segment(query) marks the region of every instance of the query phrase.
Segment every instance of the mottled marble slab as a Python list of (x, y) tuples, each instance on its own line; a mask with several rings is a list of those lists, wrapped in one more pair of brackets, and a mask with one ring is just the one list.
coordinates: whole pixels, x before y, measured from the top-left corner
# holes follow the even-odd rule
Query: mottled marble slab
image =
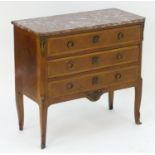
[(145, 18), (141, 16), (121, 10), (114, 8), (110, 8), (112, 9), (108, 9), (92, 11), (76, 13), (72, 13), (68, 14), (60, 15), (45, 17), (29, 19), (14, 21), (12, 23), (17, 26), (28, 31), (34, 32), (35, 34), (40, 35), (57, 35), (67, 33), (73, 31), (71, 32), (84, 31), (94, 29), (99, 29), (112, 26), (116, 26), (133, 23), (144, 22)]

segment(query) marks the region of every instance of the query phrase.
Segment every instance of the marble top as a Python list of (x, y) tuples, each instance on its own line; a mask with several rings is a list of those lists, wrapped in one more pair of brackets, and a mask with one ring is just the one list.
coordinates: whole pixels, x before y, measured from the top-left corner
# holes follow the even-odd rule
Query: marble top
[(99, 29), (112, 26), (116, 26), (133, 23), (144, 22), (145, 18), (141, 16), (118, 9), (114, 8), (110, 8), (110, 9), (97, 10), (77, 13), (72, 13), (68, 14), (51, 16), (47, 17), (36, 18), (21, 20), (13, 21), (12, 23), (17, 26), (28, 31), (34, 32), (36, 34), (41, 36), (42, 35), (57, 35), (67, 33), (73, 31), (71, 32), (84, 31), (94, 29)]

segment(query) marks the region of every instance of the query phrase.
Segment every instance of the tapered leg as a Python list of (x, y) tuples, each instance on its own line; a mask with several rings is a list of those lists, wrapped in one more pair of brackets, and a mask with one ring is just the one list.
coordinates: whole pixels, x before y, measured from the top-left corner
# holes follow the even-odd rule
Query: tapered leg
[(24, 114), (23, 99), (23, 94), (19, 93), (21, 92), (16, 92), (16, 104), (18, 117), (19, 125), (19, 130), (23, 130), (24, 118)]
[(140, 108), (141, 102), (142, 88), (142, 79), (140, 79), (137, 83), (135, 87), (135, 102), (134, 109), (135, 123), (137, 124), (141, 124), (140, 119)]
[(113, 103), (114, 97), (114, 93), (115, 92), (111, 91), (108, 93), (109, 99), (109, 110), (112, 110), (113, 108)]
[(41, 149), (44, 149), (46, 146), (46, 131), (47, 121), (47, 117), (48, 107), (43, 103), (39, 106), (40, 114), (40, 121), (41, 135)]

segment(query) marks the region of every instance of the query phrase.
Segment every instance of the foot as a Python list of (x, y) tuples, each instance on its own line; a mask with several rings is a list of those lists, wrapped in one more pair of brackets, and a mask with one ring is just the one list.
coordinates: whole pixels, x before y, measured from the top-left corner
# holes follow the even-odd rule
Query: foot
[(141, 124), (140, 120), (136, 121), (137, 126), (138, 125), (141, 125), (142, 123)]
[(113, 106), (111, 104), (109, 107), (109, 110), (113, 110)]
[(19, 124), (19, 130), (22, 131), (23, 131), (23, 126), (20, 122)]
[(19, 127), (19, 130), (22, 131), (23, 131), (23, 127)]
[(41, 149), (47, 148), (46, 147), (46, 146), (43, 142), (41, 145)]

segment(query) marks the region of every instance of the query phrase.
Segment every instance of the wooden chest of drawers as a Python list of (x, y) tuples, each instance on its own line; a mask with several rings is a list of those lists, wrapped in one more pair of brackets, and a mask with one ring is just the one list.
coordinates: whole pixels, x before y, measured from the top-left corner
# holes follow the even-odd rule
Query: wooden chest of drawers
[(145, 19), (143, 17), (117, 9), (104, 9), (106, 10), (101, 10), (55, 16), (49, 17), (21, 20), (12, 22), (14, 26), (15, 56), (15, 70), (16, 92), (16, 101), (20, 130), (23, 129), (24, 116), (23, 99), (23, 94), (34, 100), (39, 105), (40, 113), (41, 135), (41, 148), (45, 148), (46, 134), (47, 110), (50, 105), (61, 102), (82, 97), (86, 97), (92, 101), (97, 101), (103, 93), (108, 92), (109, 96), (109, 109), (113, 109), (113, 96), (114, 90), (131, 87), (135, 87), (135, 106), (134, 111), (136, 124), (140, 124), (140, 105), (142, 84), (141, 71), (142, 46), (144, 23)]

